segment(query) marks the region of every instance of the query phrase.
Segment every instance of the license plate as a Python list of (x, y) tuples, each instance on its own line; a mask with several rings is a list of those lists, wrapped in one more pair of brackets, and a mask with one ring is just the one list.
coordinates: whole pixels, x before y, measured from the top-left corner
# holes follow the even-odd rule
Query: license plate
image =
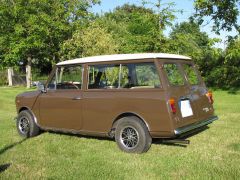
[(183, 117), (188, 117), (193, 115), (193, 113), (190, 102), (189, 100), (181, 100), (179, 104), (181, 112), (182, 117), (185, 118)]

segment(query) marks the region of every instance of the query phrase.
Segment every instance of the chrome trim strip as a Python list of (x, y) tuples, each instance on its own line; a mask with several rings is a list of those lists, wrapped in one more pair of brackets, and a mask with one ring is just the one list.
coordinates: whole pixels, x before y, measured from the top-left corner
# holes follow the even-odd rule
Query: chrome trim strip
[(109, 133), (101, 132), (90, 131), (80, 130), (69, 129), (59, 128), (51, 127), (41, 126), (41, 129), (45, 131), (49, 131), (62, 133), (69, 134), (81, 135), (86, 136), (90, 136), (95, 137), (93, 136), (100, 137), (109, 137), (108, 134)]
[(200, 127), (207, 125), (218, 119), (218, 117), (217, 116), (213, 116), (213, 117), (207, 119), (203, 121), (192, 124), (182, 127), (178, 128), (174, 130), (175, 135), (180, 135), (184, 133)]

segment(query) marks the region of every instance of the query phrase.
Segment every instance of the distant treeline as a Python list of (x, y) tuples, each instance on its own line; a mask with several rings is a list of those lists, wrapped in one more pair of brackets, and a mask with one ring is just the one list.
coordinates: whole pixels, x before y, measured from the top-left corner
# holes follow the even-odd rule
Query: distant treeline
[[(240, 37), (233, 38), (228, 42), (225, 50), (213, 46), (220, 39), (211, 39), (205, 32), (201, 32), (197, 18), (191, 17), (188, 21), (172, 26), (175, 17), (172, 9), (172, 5), (168, 4), (165, 8), (154, 7), (150, 9), (143, 5), (139, 6), (126, 4), (111, 11), (100, 15), (91, 13), (91, 7), (100, 1), (96, 0), (72, 0), (50, 1), (24, 0), (8, 1), (2, 0), (0, 7), (0, 69), (6, 67), (22, 67), (29, 63), (40, 75), (49, 73), (53, 65), (63, 60), (95, 55), (122, 53), (156, 52), (180, 54), (190, 56), (197, 64), (208, 86), (223, 88), (236, 87), (240, 87)], [(173, 27), (169, 37), (166, 37), (163, 32), (168, 27)]]

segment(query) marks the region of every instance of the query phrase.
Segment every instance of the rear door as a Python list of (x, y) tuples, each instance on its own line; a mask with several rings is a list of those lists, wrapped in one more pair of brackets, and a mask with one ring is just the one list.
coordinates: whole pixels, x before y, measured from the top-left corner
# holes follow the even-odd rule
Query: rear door
[(174, 99), (175, 103), (176, 112), (174, 113), (170, 112), (171, 115), (176, 127), (181, 127), (196, 122), (198, 119), (198, 112), (197, 100), (195, 96), (191, 93), (190, 88), (184, 73), (181, 63), (185, 61), (177, 60), (163, 60), (161, 65), (163, 70), (163, 74), (164, 74), (167, 86), (166, 88), (167, 92), (167, 99), (165, 100), (169, 101), (170, 99)]
[(189, 87), (189, 91), (197, 109), (198, 121), (204, 120), (208, 118), (213, 115), (213, 107), (208, 98), (206, 95), (207, 91), (206, 87), (196, 67), (193, 63), (189, 62), (185, 62), (180, 64), (184, 72), (185, 77), (187, 81)]

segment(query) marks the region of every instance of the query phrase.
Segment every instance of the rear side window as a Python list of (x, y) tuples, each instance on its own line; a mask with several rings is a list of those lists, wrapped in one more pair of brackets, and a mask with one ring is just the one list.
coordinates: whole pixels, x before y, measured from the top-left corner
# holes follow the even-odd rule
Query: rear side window
[(172, 85), (179, 86), (184, 85), (184, 79), (179, 69), (179, 66), (177, 64), (171, 63), (167, 63), (165, 64), (164, 65), (164, 71), (166, 72), (167, 76), (168, 79), (170, 84)]
[(199, 84), (199, 80), (195, 70), (194, 71), (194, 67), (190, 64), (183, 64), (183, 67), (188, 79), (188, 81), (191, 85), (195, 85)]
[(89, 82), (88, 85), (88, 89), (106, 89), (111, 88), (109, 89), (118, 88), (119, 84), (119, 66), (121, 65), (117, 64), (119, 65), (93, 65), (89, 66), (88, 75)]
[(151, 62), (147, 62), (145, 63), (129, 63), (113, 65), (112, 64), (98, 65), (90, 65), (88, 71), (88, 89), (105, 89), (126, 88), (131, 88), (129, 89), (138, 88), (156, 88), (160, 87), (160, 82), (158, 73), (155, 64)]
[(121, 88), (159, 88), (160, 86), (160, 82), (159, 77), (155, 64), (151, 62), (147, 62), (145, 63), (136, 63), (122, 64), (121, 73)]

